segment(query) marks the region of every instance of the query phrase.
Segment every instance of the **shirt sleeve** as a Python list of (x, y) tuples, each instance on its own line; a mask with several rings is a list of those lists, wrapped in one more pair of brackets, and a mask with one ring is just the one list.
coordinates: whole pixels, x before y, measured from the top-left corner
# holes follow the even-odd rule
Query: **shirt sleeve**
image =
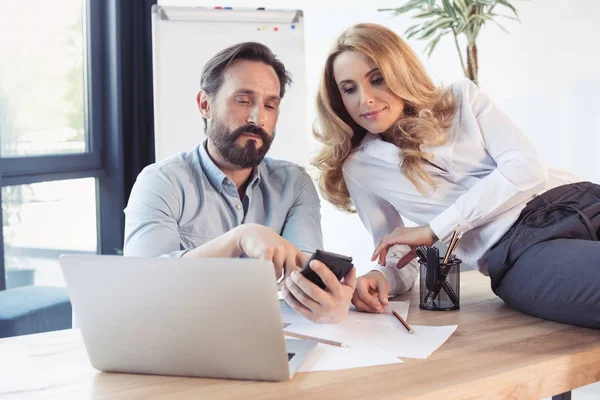
[[(396, 228), (404, 225), (401, 216), (391, 204), (364, 188), (348, 171), (344, 169), (344, 178), (352, 200), (362, 223), (372, 236), (374, 245), (384, 236), (390, 233)], [(407, 245), (396, 245), (389, 249), (385, 268), (378, 265), (373, 269), (380, 271), (385, 277), (389, 285), (389, 295), (396, 295), (406, 292), (413, 287), (417, 279), (419, 266), (417, 260), (413, 260), (402, 269), (396, 268), (396, 264), (400, 258), (411, 250)]]
[(180, 258), (187, 250), (181, 250), (180, 237), (178, 230), (178, 218), (181, 206), (180, 192), (164, 172), (157, 168), (151, 167), (143, 170), (139, 175), (132, 189), (125, 213), (125, 229), (124, 256), (152, 257), (159, 256)]
[(544, 188), (548, 179), (547, 168), (534, 147), (514, 123), (492, 102), (487, 94), (470, 81), (466, 81), (463, 88), (460, 110), (459, 134), (478, 135), (483, 141), (486, 150), (496, 163), (496, 168), (488, 175), (482, 179), (456, 200), (454, 204), (430, 221), (430, 226), (440, 241), (446, 241), (458, 225), (464, 232), (486, 223), (503, 212), (527, 200)]
[(282, 229), (281, 236), (296, 246), (302, 251), (308, 253), (312, 253), (317, 249), (323, 249), (323, 239), (321, 227), (320, 200), (314, 184), (308, 174), (302, 169), (302, 174), (296, 183), (295, 188), (295, 199), (292, 206), (287, 213), (286, 220)]

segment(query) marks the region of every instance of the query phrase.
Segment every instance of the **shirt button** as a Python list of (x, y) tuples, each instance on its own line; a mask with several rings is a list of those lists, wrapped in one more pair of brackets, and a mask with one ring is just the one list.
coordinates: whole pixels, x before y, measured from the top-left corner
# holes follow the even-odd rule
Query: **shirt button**
[(229, 185), (230, 183), (231, 182), (227, 179), (225, 179), (224, 182), (225, 185)]
[(237, 210), (241, 210), (242, 209), (242, 205), (241, 204), (237, 204), (236, 207)]

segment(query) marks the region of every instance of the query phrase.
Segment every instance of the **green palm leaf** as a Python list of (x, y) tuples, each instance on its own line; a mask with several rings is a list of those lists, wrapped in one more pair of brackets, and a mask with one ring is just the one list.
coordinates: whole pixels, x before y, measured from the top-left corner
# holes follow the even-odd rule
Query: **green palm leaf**
[(443, 35), (443, 33), (441, 33), (437, 36), (426, 45), (425, 49), (424, 49), (427, 54), (428, 57), (430, 57), (433, 51), (437, 45), (439, 41)]
[[(409, 27), (405, 32), (407, 39), (416, 38), (420, 40), (429, 40), (424, 50), (429, 57), (445, 34), (452, 34), (456, 46), (459, 53), (461, 64), (466, 75), (468, 72), (470, 78), (476, 80), (477, 69), (476, 42), (482, 26), (491, 21), (504, 31), (508, 33), (507, 29), (499, 23), (498, 19), (503, 18), (520, 21), (518, 13), (511, 0), (406, 0), (402, 6), (395, 8), (382, 9), (378, 11), (390, 11), (397, 15), (409, 13), (415, 13), (411, 16), (419, 22)], [(466, 38), (468, 48), (473, 50), (467, 53), (467, 64), (465, 64), (459, 44), (459, 35)], [(497, 12), (496, 6), (509, 8), (511, 16)]]
[(518, 13), (515, 7), (507, 1), (505, 0), (496, 0), (496, 3), (499, 4), (503, 5), (506, 7), (507, 7), (514, 13), (515, 17), (519, 18), (518, 17)]

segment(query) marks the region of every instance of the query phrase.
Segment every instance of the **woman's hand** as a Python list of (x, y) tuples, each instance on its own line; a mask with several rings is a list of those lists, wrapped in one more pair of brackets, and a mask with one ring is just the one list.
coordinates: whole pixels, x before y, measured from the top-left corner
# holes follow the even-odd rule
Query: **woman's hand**
[(387, 253), (390, 247), (400, 244), (409, 246), (412, 249), (398, 261), (396, 267), (401, 268), (407, 265), (410, 261), (416, 257), (415, 249), (421, 245), (430, 246), (438, 240), (429, 225), (415, 227), (401, 227), (397, 228), (389, 234), (379, 240), (376, 247), (371, 260), (375, 262), (378, 258), (378, 263), (382, 266), (386, 266), (386, 261)]

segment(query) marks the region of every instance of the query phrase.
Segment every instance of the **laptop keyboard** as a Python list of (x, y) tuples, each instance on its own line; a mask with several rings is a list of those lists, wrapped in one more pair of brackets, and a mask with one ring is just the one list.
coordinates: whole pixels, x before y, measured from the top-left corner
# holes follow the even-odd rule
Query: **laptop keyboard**
[(288, 359), (289, 362), (295, 355), (295, 353), (287, 353)]

